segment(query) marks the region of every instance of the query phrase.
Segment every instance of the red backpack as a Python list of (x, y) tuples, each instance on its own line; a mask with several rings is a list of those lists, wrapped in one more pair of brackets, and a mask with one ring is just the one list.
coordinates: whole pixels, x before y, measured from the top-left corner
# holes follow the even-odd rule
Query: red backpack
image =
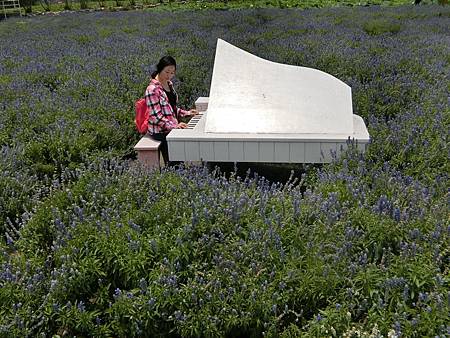
[(145, 98), (141, 98), (135, 102), (135, 124), (137, 129), (140, 134), (144, 134), (147, 133), (148, 129), (149, 110), (147, 105), (146, 102)]

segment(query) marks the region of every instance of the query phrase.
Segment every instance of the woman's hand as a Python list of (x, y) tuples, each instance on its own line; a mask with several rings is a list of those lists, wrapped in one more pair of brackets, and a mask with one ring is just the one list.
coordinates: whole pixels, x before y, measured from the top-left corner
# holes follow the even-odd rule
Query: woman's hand
[(183, 122), (180, 122), (177, 126), (176, 128), (179, 129), (185, 129), (187, 128), (187, 124)]
[(190, 115), (193, 116), (198, 115), (198, 111), (196, 109), (192, 109), (190, 110), (189, 111)]

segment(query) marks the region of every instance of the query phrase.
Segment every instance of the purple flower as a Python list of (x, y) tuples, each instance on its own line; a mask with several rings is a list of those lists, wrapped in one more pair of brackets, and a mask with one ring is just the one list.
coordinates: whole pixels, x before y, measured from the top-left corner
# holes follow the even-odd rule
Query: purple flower
[(273, 304), (271, 308), (272, 313), (275, 315), (277, 314), (277, 305), (275, 304)]
[(156, 299), (153, 297), (152, 297), (148, 300), (148, 304), (150, 308), (153, 308), (156, 302)]
[(115, 299), (117, 299), (122, 295), (122, 291), (118, 288), (116, 288), (114, 292), (114, 295), (113, 295)]
[(85, 306), (83, 301), (80, 301), (77, 306), (78, 311), (83, 312), (85, 312)]

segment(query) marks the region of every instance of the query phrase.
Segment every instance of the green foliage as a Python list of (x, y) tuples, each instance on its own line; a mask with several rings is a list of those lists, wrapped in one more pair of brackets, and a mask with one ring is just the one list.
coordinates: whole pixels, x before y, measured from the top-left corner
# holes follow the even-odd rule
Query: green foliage
[[(6, 249), (14, 254), (1, 258), (12, 267), (12, 274), (22, 271), (21, 283), (4, 282), (0, 294), (4, 318), (16, 315), (23, 320), (23, 330), (17, 322), (13, 332), (45, 332), (74, 335), (92, 334), (128, 336), (153, 335), (171, 331), (182, 336), (215, 335), (236, 335), (242, 333), (246, 336), (276, 335), (341, 336), (355, 325), (369, 332), (374, 328), (386, 335), (394, 321), (402, 321), (404, 333), (419, 336), (428, 335), (444, 324), (447, 312), (443, 304), (447, 281), (443, 277), (447, 234), (435, 234), (434, 221), (430, 217), (426, 223), (400, 223), (371, 211), (354, 209), (348, 202), (353, 198), (344, 192), (336, 200), (334, 191), (319, 193), (306, 192), (300, 201), (300, 187), (289, 185), (276, 187), (257, 179), (226, 178), (218, 173), (208, 174), (204, 167), (148, 173), (137, 167), (127, 167), (115, 161), (104, 160), (73, 171), (73, 181), (52, 192), (27, 221), (19, 240)], [(40, 307), (36, 314), (43, 321), (33, 330), (34, 321), (25, 314), (26, 309)], [(423, 319), (412, 326), (409, 321), (420, 313)], [(334, 211), (342, 213), (338, 221), (329, 217)], [(317, 204), (326, 206), (327, 213), (317, 212)], [(427, 307), (431, 307), (430, 316), (421, 311)], [(442, 258), (438, 259), (433, 254), (437, 249)], [(405, 312), (405, 318), (396, 315)], [(432, 330), (429, 323), (436, 323)]]
[(398, 22), (394, 22), (390, 20), (384, 19), (375, 19), (364, 23), (363, 28), (366, 33), (370, 35), (378, 35), (382, 34), (387, 33), (395, 34), (399, 32), (401, 28), (401, 26)]
[[(105, 9), (113, 11), (118, 10), (125, 10), (131, 8), (147, 8), (151, 10), (166, 10), (171, 11), (175, 10), (210, 9), (226, 10), (231, 9), (254, 8), (300, 8), (304, 9), (311, 8), (323, 8), (332, 6), (350, 6), (373, 5), (409, 5), (411, 1), (403, 0), (395, 0), (387, 2), (382, 0), (373, 0), (364, 2), (353, 0), (348, 0), (344, 1), (340, 0), (274, 0), (230, 0), (226, 1), (212, 0), (186, 0), (183, 1), (179, 0), (172, 1), (166, 0), (130, 0), (126, 1), (118, 0), (91, 1), (85, 0), (79, 0), (79, 9)], [(64, 0), (64, 4), (60, 3), (50, 3), (44, 7), (43, 4), (34, 4), (33, 6), (31, 1), (28, 6), (24, 5), (28, 13), (36, 13), (48, 11), (74, 10), (72, 0)], [(423, 3), (432, 3), (432, 0), (424, 0)], [(439, 0), (440, 3), (444, 4), (447, 2)]]

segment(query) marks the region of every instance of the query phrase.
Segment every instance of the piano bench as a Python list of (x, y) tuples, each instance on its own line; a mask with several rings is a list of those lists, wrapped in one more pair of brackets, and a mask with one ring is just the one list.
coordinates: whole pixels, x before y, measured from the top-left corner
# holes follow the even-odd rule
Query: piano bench
[(160, 168), (160, 157), (159, 148), (161, 142), (153, 140), (149, 135), (144, 135), (134, 147), (134, 150), (137, 151), (137, 155), (139, 162), (146, 166), (150, 168)]

